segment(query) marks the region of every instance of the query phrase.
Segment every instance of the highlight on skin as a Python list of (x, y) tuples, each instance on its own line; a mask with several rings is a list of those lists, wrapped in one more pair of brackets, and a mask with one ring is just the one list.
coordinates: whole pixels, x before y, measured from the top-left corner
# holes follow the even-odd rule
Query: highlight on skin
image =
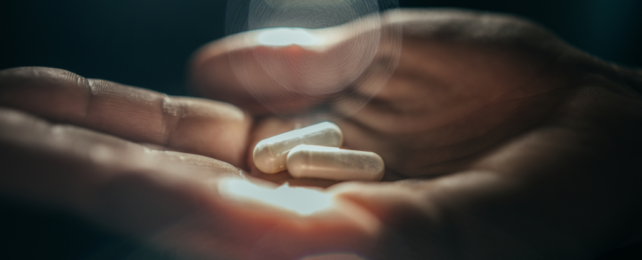
[[(272, 113), (279, 115), (314, 113), (330, 114), (335, 117), (343, 117), (355, 113), (364, 106), (367, 101), (383, 87), (396, 67), (400, 46), (401, 29), (387, 24), (380, 13), (398, 6), (397, 0), (332, 0), (328, 1), (304, 0), (229, 0), (227, 8), (226, 29), (229, 36), (227, 41), (228, 57), (221, 63), (227, 63), (238, 81), (239, 86)], [(304, 100), (309, 111), (291, 110)], [(245, 37), (238, 37), (238, 33), (245, 33)], [(240, 44), (247, 47), (239, 49)]]
[(250, 203), (255, 203), (269, 206), (295, 213), (302, 216), (310, 215), (331, 208), (334, 204), (334, 197), (330, 194), (320, 191), (312, 189), (299, 187), (291, 187), (286, 183), (276, 188), (266, 186), (262, 186), (243, 179), (224, 179), (219, 184), (219, 193), (224, 197), (234, 201)]
[(319, 45), (323, 44), (325, 42), (319, 37), (318, 37), (309, 30), (301, 28), (287, 28), (276, 28), (263, 30), (257, 35), (256, 39), (258, 43), (264, 46), (281, 46), (298, 45), (304, 47)]

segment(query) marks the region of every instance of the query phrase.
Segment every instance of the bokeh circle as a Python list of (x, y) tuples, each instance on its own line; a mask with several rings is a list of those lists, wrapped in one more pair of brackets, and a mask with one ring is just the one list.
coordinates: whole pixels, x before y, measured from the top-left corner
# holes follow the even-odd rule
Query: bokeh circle
[[(397, 0), (228, 0), (226, 28), (230, 36), (245, 32), (242, 37), (231, 43), (241, 41), (250, 49), (245, 51), (228, 51), (229, 59), (232, 70), (243, 87), (259, 102), (273, 113), (280, 116), (308, 114), (321, 114), (336, 117), (345, 117), (355, 113), (369, 102), (387, 82), (397, 65), (401, 46), (401, 27), (389, 20), (389, 13), (398, 7)], [(237, 48), (229, 45), (230, 50)]]

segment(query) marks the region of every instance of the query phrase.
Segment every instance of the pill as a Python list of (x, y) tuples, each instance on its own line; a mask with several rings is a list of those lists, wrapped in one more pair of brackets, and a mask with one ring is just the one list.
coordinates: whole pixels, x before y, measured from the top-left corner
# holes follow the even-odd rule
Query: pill
[(265, 173), (275, 173), (286, 170), (286, 161), (288, 153), (291, 149), (301, 144), (318, 145), (336, 147), (340, 147), (343, 141), (343, 135), (340, 128), (336, 124), (328, 122), (321, 123), (291, 131), (262, 140), (255, 147), (253, 153), (253, 158), (255, 166), (261, 171)]
[(375, 153), (362, 151), (348, 150), (333, 147), (329, 147), (309, 145), (299, 145), (290, 151), (287, 157), (287, 167), (290, 174), (296, 178), (315, 178), (341, 181), (352, 180), (377, 181), (382, 179), (385, 171), (384, 163), (380, 156)]

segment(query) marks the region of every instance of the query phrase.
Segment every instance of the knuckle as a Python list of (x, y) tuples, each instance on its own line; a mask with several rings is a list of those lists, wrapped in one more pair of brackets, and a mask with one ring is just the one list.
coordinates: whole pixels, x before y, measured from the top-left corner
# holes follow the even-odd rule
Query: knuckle
[(166, 146), (169, 146), (172, 142), (172, 137), (177, 128), (180, 123), (186, 112), (185, 106), (182, 102), (178, 102), (175, 98), (165, 95), (161, 100), (161, 111), (163, 119), (163, 139), (162, 143)]

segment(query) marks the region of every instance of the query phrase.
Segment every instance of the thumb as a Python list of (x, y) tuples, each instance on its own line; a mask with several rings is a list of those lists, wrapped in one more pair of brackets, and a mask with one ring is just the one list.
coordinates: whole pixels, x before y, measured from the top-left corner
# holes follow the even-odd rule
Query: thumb
[[(390, 38), (379, 16), (372, 16), (343, 25), (322, 29), (274, 28), (251, 31), (231, 36), (206, 45), (194, 54), (191, 65), (190, 74), (192, 85), (197, 93), (206, 97), (229, 102), (256, 114), (271, 112), (279, 114), (299, 114), (319, 106), (333, 105), (338, 99), (345, 99), (347, 92), (369, 98), (384, 84), (373, 84), (371, 80), (366, 84), (361, 84), (373, 75), (372, 67), (382, 56), (390, 54)], [(391, 72), (396, 60), (385, 56), (386, 66), (377, 63), (377, 68), (386, 67), (387, 71)], [(385, 74), (378, 70), (376, 74)]]

